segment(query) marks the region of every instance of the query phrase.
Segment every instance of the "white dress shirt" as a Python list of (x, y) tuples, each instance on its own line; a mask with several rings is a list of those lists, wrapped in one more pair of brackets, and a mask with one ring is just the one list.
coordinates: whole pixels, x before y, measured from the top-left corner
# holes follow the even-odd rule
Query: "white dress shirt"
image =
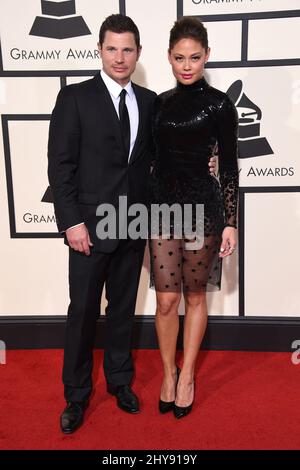
[[(134, 146), (137, 135), (139, 122), (139, 112), (136, 97), (132, 85), (131, 80), (124, 88), (127, 91), (125, 100), (128, 111), (130, 123), (130, 148), (128, 161), (130, 159), (131, 153)], [(111, 78), (101, 69), (100, 74), (102, 79), (109, 92), (117, 114), (119, 119), (119, 108), (120, 94), (123, 89), (123, 87)], [(83, 224), (84, 222), (79, 223), (68, 228), (75, 228), (75, 227)]]

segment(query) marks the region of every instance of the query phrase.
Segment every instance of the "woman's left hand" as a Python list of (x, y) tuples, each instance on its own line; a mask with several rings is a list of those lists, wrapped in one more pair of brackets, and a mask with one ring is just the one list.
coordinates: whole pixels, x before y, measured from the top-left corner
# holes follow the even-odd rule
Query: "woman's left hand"
[(219, 253), (219, 257), (221, 258), (225, 258), (225, 257), (230, 255), (235, 251), (237, 243), (237, 239), (236, 234), (237, 230), (233, 227), (225, 227), (222, 234), (222, 241)]

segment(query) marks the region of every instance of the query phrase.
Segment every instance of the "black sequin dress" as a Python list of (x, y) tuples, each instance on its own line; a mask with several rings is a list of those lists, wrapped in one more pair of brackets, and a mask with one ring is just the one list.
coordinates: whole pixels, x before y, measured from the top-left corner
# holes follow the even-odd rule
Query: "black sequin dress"
[[(192, 249), (184, 235), (179, 239), (174, 237), (174, 219), (169, 237), (165, 238), (163, 226), (161, 220), (156, 238), (150, 233), (149, 241), (151, 268), (151, 278), (150, 285), (160, 292), (196, 292), (204, 288), (208, 290), (219, 290), (221, 286), (221, 274), (222, 262), (218, 255), (222, 237), (222, 232), (225, 226), (237, 227), (238, 181), (237, 144), (238, 119), (235, 107), (226, 94), (212, 87), (203, 78), (192, 85), (183, 85), (178, 83), (176, 88), (163, 93), (157, 97), (154, 115), (154, 129), (155, 159), (150, 181), (150, 204), (157, 204), (190, 204), (195, 208), (197, 204), (204, 204), (204, 219), (203, 224), (204, 242), (200, 249)], [(219, 179), (209, 173), (208, 161), (218, 147), (219, 165)], [(197, 213), (193, 210), (193, 228), (197, 223)]]

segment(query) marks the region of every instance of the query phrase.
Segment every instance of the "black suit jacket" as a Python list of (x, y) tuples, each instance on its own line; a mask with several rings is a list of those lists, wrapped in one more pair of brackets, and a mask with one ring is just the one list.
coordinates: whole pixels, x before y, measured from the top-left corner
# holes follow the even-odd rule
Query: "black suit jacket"
[[(147, 204), (148, 183), (152, 151), (151, 122), (155, 93), (137, 85), (133, 84), (139, 110), (139, 125), (136, 141), (129, 162), (125, 155), (119, 120), (109, 93), (99, 73), (92, 79), (60, 89), (50, 123), (48, 150), (48, 176), (53, 195), (56, 218), (59, 231), (63, 232), (70, 227), (84, 221), (88, 229), (96, 251), (111, 252), (118, 246), (118, 240), (114, 239), (99, 240), (96, 235), (96, 225), (99, 219), (96, 215), (96, 207), (102, 203), (108, 203), (117, 207), (119, 195), (127, 195), (128, 204), (139, 203)], [(144, 240), (135, 241), (135, 247), (144, 247)]]

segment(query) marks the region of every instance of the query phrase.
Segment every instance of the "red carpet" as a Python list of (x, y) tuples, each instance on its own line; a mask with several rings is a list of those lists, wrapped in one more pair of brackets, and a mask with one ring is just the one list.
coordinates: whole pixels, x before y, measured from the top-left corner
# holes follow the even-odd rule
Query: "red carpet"
[(0, 365), (0, 449), (145, 449), (300, 449), (300, 365), (292, 365), (290, 353), (272, 353), (201, 351), (196, 380), (196, 400), (191, 415), (178, 422), (171, 414), (160, 416), (156, 410), (161, 378), (159, 351), (140, 350), (134, 352), (137, 374), (133, 389), (141, 396), (142, 413), (135, 415), (126, 414), (117, 408), (112, 397), (106, 393), (102, 368), (102, 351), (95, 351), (95, 392), (87, 411), (84, 425), (74, 435), (66, 436), (61, 433), (59, 427), (59, 416), (64, 406), (63, 389), (60, 379), (62, 356), (62, 350), (28, 350), (24, 351), (7, 351), (7, 365)]

